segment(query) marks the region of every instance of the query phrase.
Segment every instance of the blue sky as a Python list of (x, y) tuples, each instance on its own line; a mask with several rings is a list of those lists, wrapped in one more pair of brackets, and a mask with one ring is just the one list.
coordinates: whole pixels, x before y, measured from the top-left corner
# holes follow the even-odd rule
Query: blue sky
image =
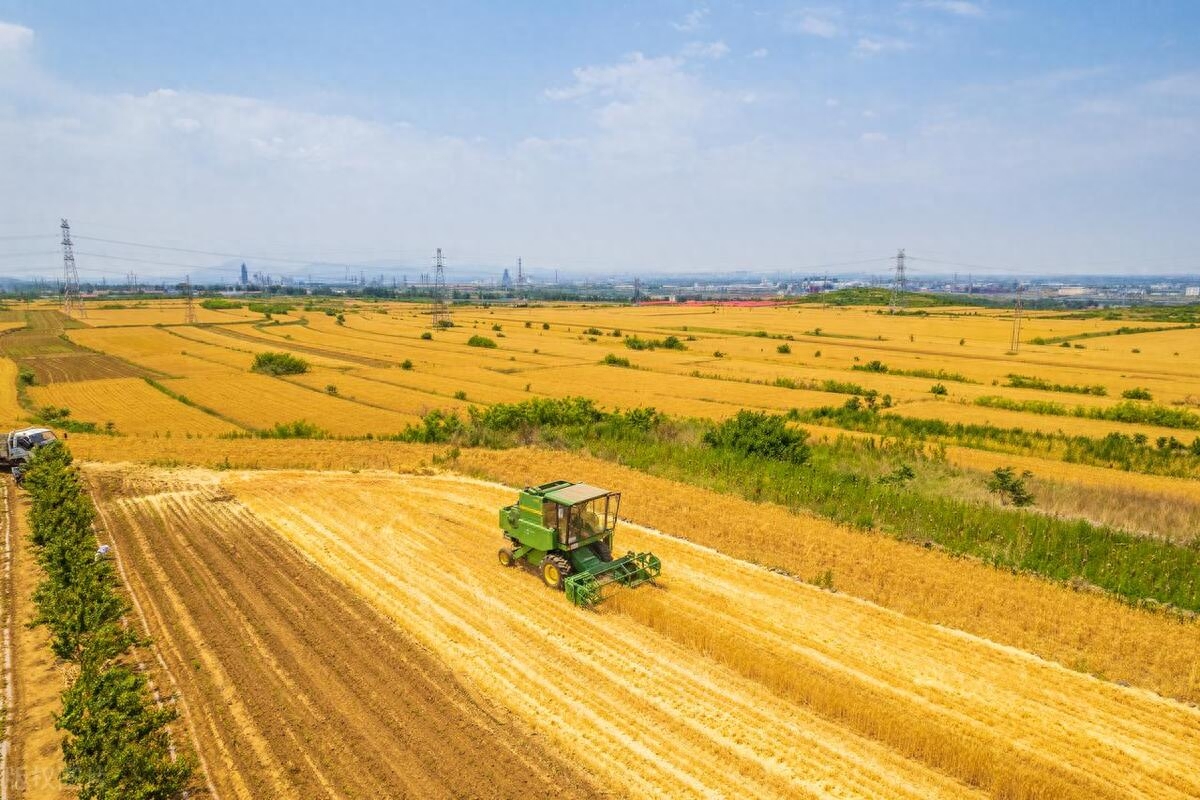
[[(437, 245), (457, 264), (509, 265), (520, 255), (533, 271), (796, 269), (885, 256), (905, 246), (924, 270), (967, 271), (938, 261), (975, 265), (979, 274), (1105, 271), (1200, 273), (1200, 4), (1189, 2), (1009, 2), (977, 0), (821, 3), (280, 3), (0, 2), (0, 271), (53, 270), (53, 248), (32, 256), (41, 243), (6, 237), (51, 233), (62, 215), (84, 236), (294, 259), (394, 263), (416, 274)], [(168, 274), (221, 262), (220, 258), (89, 241), (80, 265), (97, 272)], [(290, 271), (294, 264), (262, 261), (263, 270)]]

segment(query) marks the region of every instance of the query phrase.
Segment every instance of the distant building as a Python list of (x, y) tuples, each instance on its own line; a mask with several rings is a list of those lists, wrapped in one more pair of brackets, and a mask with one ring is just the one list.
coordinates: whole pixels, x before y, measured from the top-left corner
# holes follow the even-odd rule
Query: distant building
[(506, 289), (511, 289), (513, 284), (510, 274), (507, 268), (503, 270), (503, 275), (501, 281), (501, 286)]
[(1190, 286), (1185, 288), (1184, 295), (1190, 297), (1200, 297), (1200, 286)]
[(243, 287), (249, 284), (248, 270), (244, 261), (241, 265), (240, 274), (240, 283)]

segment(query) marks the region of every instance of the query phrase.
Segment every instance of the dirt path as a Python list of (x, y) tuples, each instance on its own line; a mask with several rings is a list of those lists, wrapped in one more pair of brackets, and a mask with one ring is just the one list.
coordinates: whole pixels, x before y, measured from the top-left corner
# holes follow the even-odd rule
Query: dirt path
[(406, 797), (591, 797), (599, 793), (578, 771), (564, 764), (505, 709), (464, 689), (453, 673), (342, 584), (317, 569), (211, 480), (166, 486), (156, 480), (128, 481), (110, 470), (92, 473), (105, 527), (117, 545), (158, 646), (188, 703), (190, 721), (221, 798)]
[(10, 479), (4, 478), (6, 510), (12, 548), (12, 572), (6, 600), (12, 602), (13, 705), (10, 711), (10, 748), (8, 756), (8, 796), (17, 800), (64, 800), (74, 795), (60, 780), (62, 766), (61, 733), (54, 728), (53, 714), (60, 710), (60, 696), (65, 680), (62, 666), (57, 664), (49, 646), (49, 635), (44, 627), (29, 629), (26, 623), (33, 617), (32, 594), (40, 576), (27, 535), (25, 501)]

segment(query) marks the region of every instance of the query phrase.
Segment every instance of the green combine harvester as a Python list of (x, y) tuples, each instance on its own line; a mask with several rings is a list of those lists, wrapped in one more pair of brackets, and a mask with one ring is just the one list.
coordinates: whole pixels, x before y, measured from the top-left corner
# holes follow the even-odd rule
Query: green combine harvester
[(614, 590), (634, 587), (653, 580), (661, 573), (661, 560), (650, 553), (630, 553), (615, 559), (612, 554), (613, 537), (618, 517), (621, 494), (586, 484), (557, 481), (521, 490), (517, 503), (499, 510), (499, 525), (509, 544), (499, 550), (499, 562), (506, 567), (522, 561), (538, 569), (546, 585), (565, 592), (568, 599), (577, 606), (592, 607), (604, 600)]

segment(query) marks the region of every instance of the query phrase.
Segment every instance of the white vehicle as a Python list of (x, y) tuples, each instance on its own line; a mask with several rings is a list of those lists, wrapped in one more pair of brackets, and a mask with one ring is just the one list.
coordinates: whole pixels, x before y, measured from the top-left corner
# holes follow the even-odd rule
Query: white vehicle
[(37, 448), (57, 440), (54, 432), (47, 428), (41, 427), (32, 427), (9, 432), (3, 439), (0, 455), (0, 467), (10, 468), (15, 478), (19, 483), (25, 465)]

